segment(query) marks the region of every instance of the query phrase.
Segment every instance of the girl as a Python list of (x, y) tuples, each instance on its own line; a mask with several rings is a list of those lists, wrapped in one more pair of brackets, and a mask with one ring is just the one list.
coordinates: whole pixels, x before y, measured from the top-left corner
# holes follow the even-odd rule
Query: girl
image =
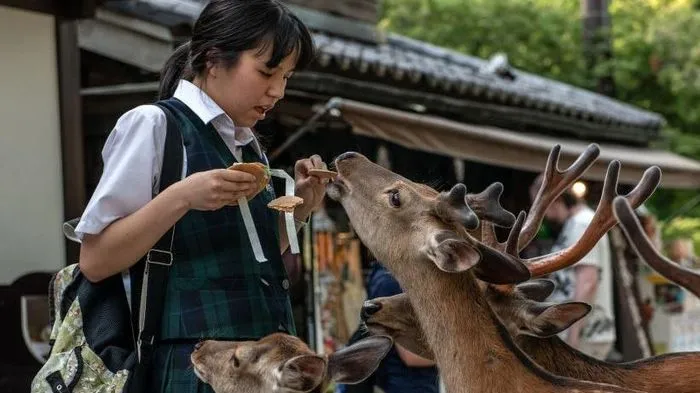
[[(295, 332), (287, 290), (289, 285), (280, 254), (288, 247), (283, 223), (278, 214), (265, 206), (274, 197), (270, 188), (252, 196), (256, 189), (255, 178), (248, 173), (226, 169), (234, 162), (267, 162), (251, 128), (283, 97), (287, 80), (293, 72), (306, 66), (314, 58), (311, 35), (301, 21), (276, 0), (214, 0), (207, 5), (194, 25), (191, 41), (178, 48), (166, 64), (161, 76), (160, 99), (174, 115), (185, 147), (183, 179), (157, 195), (167, 125), (165, 113), (155, 105), (140, 106), (124, 114), (118, 121), (103, 148), (104, 172), (76, 230), (81, 239), (80, 268), (89, 281), (97, 281), (126, 270), (140, 260), (165, 232), (175, 224), (173, 248), (174, 261), (170, 269), (159, 339), (154, 357), (150, 392), (212, 392), (192, 372), (189, 357), (195, 344), (202, 339), (236, 340), (260, 338), (276, 331)], [(316, 155), (295, 164), (296, 195), (304, 198), (304, 204), (296, 209), (294, 217), (302, 223), (325, 195), (325, 182), (308, 174), (309, 169), (326, 167), (320, 157)], [(255, 259), (237, 203), (242, 196), (247, 198), (267, 262), (259, 263)]]

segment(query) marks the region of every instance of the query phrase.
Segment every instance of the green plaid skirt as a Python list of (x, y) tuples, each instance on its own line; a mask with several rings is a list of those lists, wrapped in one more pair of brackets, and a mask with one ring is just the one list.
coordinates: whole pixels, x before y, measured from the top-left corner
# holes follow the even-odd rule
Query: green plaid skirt
[(150, 391), (154, 393), (214, 393), (211, 386), (201, 381), (195, 374), (190, 360), (190, 356), (194, 349), (196, 342), (191, 343), (175, 344), (162, 344), (156, 349), (152, 365), (153, 368)]

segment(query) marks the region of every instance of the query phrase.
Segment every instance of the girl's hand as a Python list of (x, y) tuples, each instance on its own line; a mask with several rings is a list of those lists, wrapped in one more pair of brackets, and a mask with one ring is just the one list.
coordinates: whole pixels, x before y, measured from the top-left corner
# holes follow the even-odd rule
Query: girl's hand
[(308, 172), (311, 169), (327, 169), (327, 166), (319, 155), (314, 155), (307, 159), (298, 160), (295, 165), (295, 195), (304, 199), (304, 203), (296, 209), (295, 214), (296, 218), (302, 220), (306, 219), (311, 212), (318, 208), (321, 204), (325, 195), (328, 180), (309, 175)]
[(175, 190), (185, 202), (189, 209), (209, 211), (216, 210), (228, 205), (236, 205), (239, 198), (244, 197), (250, 197), (257, 189), (257, 182), (255, 176), (245, 172), (228, 169), (216, 169), (207, 171), (195, 173), (174, 184)]

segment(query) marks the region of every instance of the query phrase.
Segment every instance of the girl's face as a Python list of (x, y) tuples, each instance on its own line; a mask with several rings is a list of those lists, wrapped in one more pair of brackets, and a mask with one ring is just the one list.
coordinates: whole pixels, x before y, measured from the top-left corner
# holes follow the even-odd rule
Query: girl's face
[(206, 79), (205, 91), (229, 116), (237, 127), (252, 127), (260, 120), (264, 119), (267, 112), (284, 96), (287, 80), (292, 74), (296, 65), (297, 52), (294, 52), (282, 60), (276, 68), (269, 68), (265, 65), (271, 55), (273, 46), (269, 45), (266, 51), (262, 52), (257, 48), (246, 51), (242, 53), (237, 63), (227, 68), (222, 65), (215, 65), (209, 68)]

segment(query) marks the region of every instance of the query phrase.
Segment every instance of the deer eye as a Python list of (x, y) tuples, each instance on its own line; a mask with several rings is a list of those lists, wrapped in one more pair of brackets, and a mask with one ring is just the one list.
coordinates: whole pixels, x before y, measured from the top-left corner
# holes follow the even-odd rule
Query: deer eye
[(393, 190), (389, 192), (389, 202), (392, 207), (398, 208), (401, 206), (401, 202), (400, 195), (398, 190)]

